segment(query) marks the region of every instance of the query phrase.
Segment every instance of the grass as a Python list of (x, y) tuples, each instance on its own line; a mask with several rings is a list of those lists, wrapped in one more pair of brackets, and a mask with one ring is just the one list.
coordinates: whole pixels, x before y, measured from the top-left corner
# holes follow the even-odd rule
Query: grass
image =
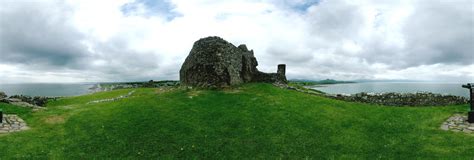
[(25, 119), (32, 129), (26, 131), (0, 136), (0, 159), (129, 159), (175, 159), (179, 158), (188, 159), (326, 159), (472, 159), (474, 155), (474, 135), (439, 130), (440, 124), (452, 114), (467, 111), (468, 105), (441, 107), (425, 107), (421, 108), (403, 107), (389, 107), (340, 101), (278, 88), (268, 84), (248, 84), (236, 88), (219, 91), (179, 89), (161, 91), (151, 88), (137, 90), (131, 97), (112, 102), (90, 104), (86, 102), (99, 99), (110, 98), (125, 94), (132, 90), (119, 90), (63, 99), (48, 103), (48, 109), (34, 112), (28, 109), (2, 104), (0, 106), (6, 113), (14, 113)]

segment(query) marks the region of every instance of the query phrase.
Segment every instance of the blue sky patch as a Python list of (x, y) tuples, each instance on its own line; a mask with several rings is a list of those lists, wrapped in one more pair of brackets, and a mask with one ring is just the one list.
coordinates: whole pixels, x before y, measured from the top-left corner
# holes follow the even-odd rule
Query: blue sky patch
[[(298, 11), (299, 12), (306, 12), (306, 10), (310, 7), (314, 5), (318, 5), (322, 0), (307, 0), (301, 3), (292, 5), (292, 8)], [(291, 2), (286, 2), (289, 3)]]
[[(173, 11), (175, 7), (172, 3), (167, 0), (135, 0), (135, 1), (125, 4), (121, 7), (121, 12), (125, 15), (144, 14), (141, 16), (147, 16), (145, 17), (152, 16), (162, 16), (166, 17), (166, 19), (170, 21), (177, 17), (181, 16), (180, 14)], [(144, 7), (145, 11), (145, 13), (136, 13), (137, 9), (142, 5)]]

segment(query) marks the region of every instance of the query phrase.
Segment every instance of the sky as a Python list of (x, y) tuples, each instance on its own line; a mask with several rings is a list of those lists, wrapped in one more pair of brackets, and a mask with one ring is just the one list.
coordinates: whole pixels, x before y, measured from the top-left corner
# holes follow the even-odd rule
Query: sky
[(165, 80), (178, 80), (180, 68), (195, 41), (208, 36), (219, 36), (236, 45), (246, 44), (249, 49), (253, 49), (259, 64), (258, 69), (265, 72), (276, 72), (278, 64), (287, 64), (287, 79), (388, 80), (406, 80), (452, 82), (474, 82), (474, 1), (469, 0), (259, 0), (62, 0), (0, 0), (0, 83), (33, 83), (129, 81)]

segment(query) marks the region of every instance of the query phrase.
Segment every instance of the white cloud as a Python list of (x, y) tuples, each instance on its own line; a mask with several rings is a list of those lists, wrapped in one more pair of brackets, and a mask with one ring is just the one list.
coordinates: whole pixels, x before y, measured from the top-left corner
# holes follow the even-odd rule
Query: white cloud
[[(456, 81), (473, 81), (474, 75), (472, 71), (474, 60), (472, 53), (474, 44), (473, 35), (473, 2), (468, 0), (448, 1), (351, 1), (347, 0), (299, 1), (271, 0), (258, 1), (240, 0), (221, 1), (217, 0), (161, 0), (159, 4), (168, 4), (173, 7), (147, 7), (135, 0), (80, 0), (37, 2), (8, 0), (0, 2), (0, 17), (7, 17), (0, 21), (0, 40), (10, 42), (0, 45), (2, 57), (9, 57), (0, 61), (0, 77), (3, 82), (95, 81), (115, 81), (161, 79), (177, 79), (179, 68), (192, 47), (193, 42), (203, 37), (218, 35), (236, 45), (243, 43), (255, 51), (260, 71), (275, 72), (277, 64), (286, 62), (288, 78), (324, 79), (328, 78), (348, 80), (355, 79), (402, 79)], [(136, 10), (130, 14), (123, 13), (123, 6), (131, 3), (138, 3)], [(37, 35), (41, 32), (44, 38), (28, 39), (29, 35)], [(32, 8), (36, 9), (33, 15), (24, 13)], [(39, 21), (28, 21), (24, 18), (32, 16)], [(44, 26), (42, 31), (34, 30), (36, 26)], [(23, 33), (20, 37), (12, 31)], [(57, 20), (51, 22), (51, 17)]]

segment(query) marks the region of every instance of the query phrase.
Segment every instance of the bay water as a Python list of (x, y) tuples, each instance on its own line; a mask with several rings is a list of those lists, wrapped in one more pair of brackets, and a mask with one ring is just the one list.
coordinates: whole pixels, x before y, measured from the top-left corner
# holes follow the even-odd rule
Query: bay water
[(468, 98), (469, 96), (469, 90), (461, 87), (464, 84), (460, 83), (447, 83), (425, 82), (362, 82), (360, 83), (351, 83), (337, 84), (325, 85), (309, 86), (311, 88), (325, 92), (331, 94), (353, 94), (362, 92), (373, 93), (383, 93), (390, 92), (405, 93), (428, 92), (437, 93), (447, 95), (451, 95), (462, 96)]
[(40, 96), (74, 96), (86, 94), (90, 92), (89, 88), (93, 86), (93, 84), (79, 83), (26, 83), (22, 84), (0, 84), (0, 91), (5, 92), (8, 96), (15, 95)]
[[(469, 93), (467, 89), (461, 87), (462, 83), (446, 83), (424, 82), (362, 82), (360, 83), (353, 83), (335, 84), (311, 86), (309, 87), (331, 94), (353, 94), (362, 92), (373, 93), (381, 93), (390, 92), (405, 93), (428, 92), (450, 95), (469, 97)], [(73, 96), (86, 94), (91, 92), (90, 88), (95, 84), (89, 83), (27, 83), (23, 84), (0, 84), (0, 91), (4, 92), (8, 95), (48, 96)]]

